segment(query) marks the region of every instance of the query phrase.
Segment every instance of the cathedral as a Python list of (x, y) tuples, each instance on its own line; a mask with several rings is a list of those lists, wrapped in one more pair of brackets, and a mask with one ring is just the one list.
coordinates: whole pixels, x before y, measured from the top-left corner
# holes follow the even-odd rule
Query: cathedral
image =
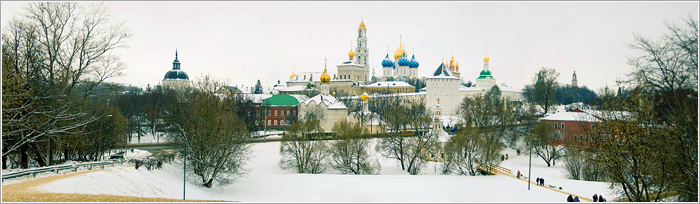
[(410, 60), (407, 57), (407, 55), (402, 43), (401, 41), (399, 47), (395, 51), (393, 57), (393, 61), (389, 56), (389, 52), (382, 61), (382, 68), (383, 72), (382, 81), (386, 81), (390, 77), (394, 78), (397, 81), (406, 81), (407, 79), (416, 78), (417, 76), (419, 64), (415, 57), (415, 50), (413, 55)]
[(181, 70), (180, 65), (180, 63), (178, 59), (178, 56), (177, 49), (175, 55), (175, 59), (173, 62), (173, 68), (167, 72), (166, 73), (162, 81), (163, 86), (166, 88), (185, 88), (190, 87), (191, 82), (190, 81), (188, 76), (185, 72)]

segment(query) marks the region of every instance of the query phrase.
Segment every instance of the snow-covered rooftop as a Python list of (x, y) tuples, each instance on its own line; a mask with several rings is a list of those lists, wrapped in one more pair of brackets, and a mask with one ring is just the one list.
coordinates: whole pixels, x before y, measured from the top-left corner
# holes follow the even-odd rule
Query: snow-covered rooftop
[(381, 82), (376, 82), (368, 85), (364, 85), (364, 87), (413, 87), (413, 86), (405, 82), (401, 81), (379, 81)]
[(588, 122), (601, 122), (599, 119), (588, 113), (582, 112), (559, 112), (552, 114), (545, 117), (540, 120), (555, 121), (567, 121)]

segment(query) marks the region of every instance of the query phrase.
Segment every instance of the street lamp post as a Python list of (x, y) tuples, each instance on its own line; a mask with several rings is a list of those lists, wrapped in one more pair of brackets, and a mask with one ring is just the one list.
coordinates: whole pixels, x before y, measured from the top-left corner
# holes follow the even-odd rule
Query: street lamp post
[(531, 149), (533, 148), (530, 148), (529, 151), (529, 162), (528, 177), (528, 190), (530, 190), (531, 182)]
[(185, 199), (186, 193), (185, 195), (186, 189), (186, 166), (187, 148), (187, 140), (185, 140), (185, 153), (183, 165), (183, 200), (185, 200)]

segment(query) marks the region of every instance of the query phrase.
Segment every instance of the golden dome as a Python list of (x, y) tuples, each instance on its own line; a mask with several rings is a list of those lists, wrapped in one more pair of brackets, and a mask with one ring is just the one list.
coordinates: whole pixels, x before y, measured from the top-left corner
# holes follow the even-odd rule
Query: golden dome
[(322, 83), (327, 83), (331, 80), (330, 76), (326, 74), (327, 70), (326, 72), (326, 68), (324, 64), (324, 71), (321, 76), (320, 79)]
[(293, 71), (294, 69), (293, 74), (290, 75), (290, 79), (291, 79), (297, 76), (295, 73), (295, 69), (294, 67)]
[(368, 94), (365, 92), (360, 96), (360, 100), (365, 101), (367, 101), (369, 98)]
[(353, 59), (355, 54), (352, 49), (352, 46), (348, 54), (348, 55), (350, 59)]
[(454, 57), (452, 56), (450, 60), (450, 67), (453, 66), (454, 66)]
[(484, 61), (488, 62), (489, 60), (488, 56), (486, 54), (486, 58), (485, 56)]
[(360, 25), (359, 26), (358, 30), (361, 29), (366, 29), (364, 22), (362, 21)]
[(336, 94), (336, 92), (332, 92), (332, 95), (335, 96)]
[(459, 68), (459, 65), (457, 61), (456, 63), (456, 67)]
[(394, 57), (396, 61), (397, 60), (403, 56), (403, 54), (406, 54), (406, 52), (400, 43), (400, 47), (395, 51)]

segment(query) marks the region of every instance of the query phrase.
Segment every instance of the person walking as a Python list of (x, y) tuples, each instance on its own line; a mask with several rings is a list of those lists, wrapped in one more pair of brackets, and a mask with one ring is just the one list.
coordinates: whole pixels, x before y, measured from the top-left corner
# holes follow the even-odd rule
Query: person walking
[(599, 195), (595, 194), (593, 196), (593, 202), (597, 202), (598, 200), (598, 196)]
[(508, 154), (505, 155), (505, 160), (508, 160)]
[(567, 197), (567, 202), (574, 202), (574, 200), (571, 194)]
[(603, 199), (602, 195), (599, 195), (598, 202), (604, 202), (604, 197)]
[(544, 186), (545, 186), (545, 182), (543, 178), (540, 178), (541, 185)]
[(578, 196), (576, 196), (573, 200), (573, 202), (580, 202), (580, 200)]
[(536, 185), (540, 186), (539, 185), (540, 183), (540, 179), (538, 176), (536, 179)]
[(519, 179), (521, 174), (519, 170), (518, 169), (516, 177)]

